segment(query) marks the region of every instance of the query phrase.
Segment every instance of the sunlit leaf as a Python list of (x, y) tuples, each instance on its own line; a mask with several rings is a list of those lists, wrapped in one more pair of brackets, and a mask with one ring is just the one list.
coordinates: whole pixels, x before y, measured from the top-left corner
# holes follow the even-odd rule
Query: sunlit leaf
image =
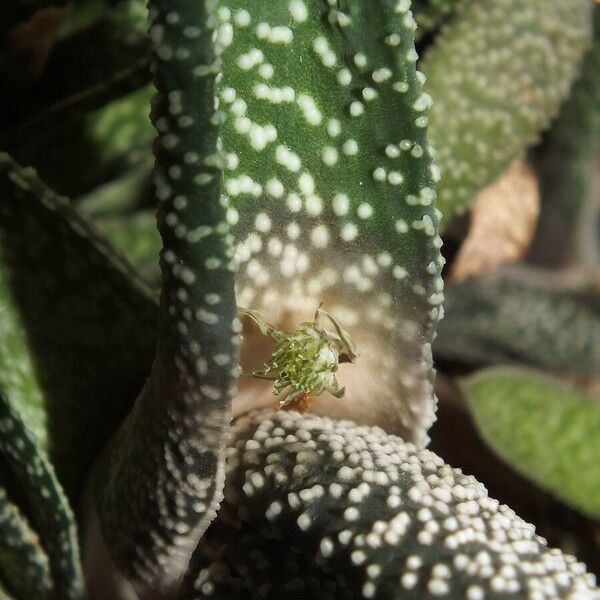
[(440, 211), (447, 217), (468, 207), (479, 189), (493, 181), (515, 159), (521, 157), (557, 113), (579, 71), (580, 61), (591, 40), (592, 3), (587, 0), (482, 0), (470, 3), (457, 19), (445, 26), (424, 58), (423, 69), (427, 77), (426, 90), (435, 100), (430, 117), (430, 141), (438, 152), (437, 159), (442, 175), (438, 191)]

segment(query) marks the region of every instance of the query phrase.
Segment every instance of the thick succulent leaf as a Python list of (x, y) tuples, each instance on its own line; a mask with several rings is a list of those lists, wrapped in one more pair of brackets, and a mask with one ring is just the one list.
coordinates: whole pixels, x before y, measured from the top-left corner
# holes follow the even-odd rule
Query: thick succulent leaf
[[(441, 300), (438, 216), (434, 207), (436, 170), (432, 166), (426, 139), (427, 112), (431, 98), (422, 92), (413, 41), (414, 22), (405, 1), (343, 2), (337, 8), (320, 0), (296, 0), (279, 4), (235, 0), (219, 2), (217, 42), (222, 45), (223, 78), (219, 80), (218, 93), (223, 122), (222, 131), (225, 193), (231, 205), (229, 217), (236, 238), (239, 267), (237, 282), (239, 304), (266, 313), (274, 325), (291, 327), (311, 318), (321, 302), (349, 330), (358, 344), (360, 357), (356, 365), (342, 366), (339, 381), (348, 388), (343, 398), (320, 397), (315, 403), (316, 411), (353, 416), (363, 422), (380, 423), (423, 444), (433, 415), (429, 343)], [(174, 94), (171, 109), (176, 113), (179, 105)]]
[[(18, 600), (35, 599), (43, 600), (52, 598), (54, 593), (54, 587), (48, 562), (48, 558), (40, 544), (38, 537), (31, 528), (21, 512), (9, 499), (4, 489), (0, 487), (0, 580)], [(0, 598), (4, 598), (2, 587), (0, 585)]]
[(590, 42), (593, 3), (588, 0), (481, 0), (469, 4), (459, 17), (444, 28), (424, 59), (423, 69), (427, 77), (426, 91), (436, 99), (430, 117), (430, 141), (438, 152), (436, 159), (443, 175), (438, 188), (439, 207), (446, 218), (468, 207), (479, 189), (492, 181), (516, 158), (522, 155), (557, 113), (579, 71), (580, 61)]
[(52, 467), (43, 453), (38, 449), (34, 436), (28, 431), (19, 415), (9, 404), (4, 395), (0, 393), (0, 455), (5, 463), (10, 467), (13, 479), (17, 482), (21, 496), (24, 500), (36, 531), (48, 556), (57, 594), (66, 600), (75, 600), (83, 597), (83, 585), (75, 520), (71, 509)]
[(594, 600), (600, 597), (592, 576), (587, 577), (583, 565), (545, 546), (545, 541), (535, 535), (535, 528), (522, 521), (507, 507), (488, 497), (484, 485), (445, 464), (440, 457), (379, 429), (316, 416), (281, 412), (261, 413), (239, 419), (232, 427), (225, 495), (218, 522), (210, 529), (194, 557), (182, 597), (186, 600), (214, 599), (271, 599), (364, 598), (416, 600), (431, 598), (478, 600), (485, 598), (525, 599), (542, 586), (550, 599), (566, 599), (577, 595)]
[(434, 348), (436, 358), (476, 365), (499, 363), (521, 363), (552, 371), (594, 375), (600, 374), (600, 298), (596, 291), (584, 296), (551, 283), (535, 282), (532, 274), (526, 271), (522, 273), (500, 273), (495, 275), (470, 279), (447, 286), (444, 317), (439, 326)]
[(44, 402), (44, 397), (29, 348), (24, 326), (19, 309), (10, 286), (9, 273), (6, 265), (0, 261), (0, 386), (11, 400), (13, 406), (17, 409), (35, 437), (40, 448), (47, 452), (48, 448), (48, 429), (46, 409)]
[(236, 311), (234, 245), (226, 218), (227, 207), (221, 198), (221, 165), (219, 153), (219, 121), (215, 99), (217, 45), (213, 33), (216, 24), (215, 3), (190, 0), (152, 0), (149, 4), (151, 22), (150, 37), (154, 44), (154, 80), (157, 92), (153, 102), (152, 119), (159, 134), (154, 145), (156, 195), (161, 202), (156, 220), (162, 238), (161, 267), (162, 278), (158, 343), (150, 377), (136, 401), (135, 406), (111, 442), (96, 469), (93, 481), (99, 525), (110, 556), (141, 598), (173, 597), (193, 550), (216, 513), (222, 494), (227, 436), (238, 369), (241, 325)]
[[(562, 107), (559, 118), (535, 155), (535, 165), (539, 173), (544, 204), (537, 235), (530, 258), (538, 264), (557, 266), (578, 258), (582, 262), (593, 262), (588, 257), (588, 246), (597, 245), (597, 218), (593, 213), (597, 208), (600, 191), (593, 184), (593, 171), (597, 163), (597, 152), (600, 145), (600, 5), (595, 5), (594, 42), (583, 63), (582, 76), (575, 84), (570, 98)], [(560, 245), (554, 242), (560, 239)]]
[(3, 154), (0, 158), (0, 237), (2, 260), (25, 328), (21, 335), (28, 342), (38, 381), (44, 394), (50, 455), (68, 492), (74, 490), (99, 449), (127, 411), (149, 372), (156, 336), (157, 301), (136, 278), (128, 265), (70, 208), (66, 199), (56, 195), (42, 183), (31, 169), (23, 169)]
[(524, 370), (504, 368), (484, 369), (461, 382), (461, 387), (475, 422), (483, 438), (498, 455), (519, 472), (594, 519), (600, 518), (600, 399), (586, 396), (552, 378)]

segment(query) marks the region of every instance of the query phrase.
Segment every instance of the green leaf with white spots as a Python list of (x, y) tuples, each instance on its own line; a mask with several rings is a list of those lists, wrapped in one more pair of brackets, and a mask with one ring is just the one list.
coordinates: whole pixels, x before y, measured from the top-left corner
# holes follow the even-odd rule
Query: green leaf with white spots
[(600, 400), (586, 396), (553, 379), (534, 372), (515, 369), (497, 368), (482, 371), (464, 380), (461, 386), (476, 424), (483, 438), (499, 456), (519, 472), (594, 519), (600, 518)]
[[(426, 139), (428, 95), (422, 93), (413, 40), (415, 25), (406, 3), (387, 0), (367, 3), (350, 0), (334, 6), (321, 0), (294, 0), (275, 4), (234, 0), (218, 2), (217, 42), (222, 46), (222, 70), (217, 92), (223, 123), (221, 132), (224, 170), (224, 192), (231, 205), (228, 216), (236, 239), (239, 268), (237, 283), (239, 303), (268, 315), (271, 322), (278, 326), (310, 320), (320, 303), (348, 329), (357, 343), (360, 357), (356, 365), (340, 370), (340, 382), (348, 388), (343, 399), (319, 398), (315, 410), (350, 415), (359, 420), (379, 423), (423, 444), (433, 415), (429, 343), (441, 300), (438, 214), (434, 207), (436, 169), (432, 166)], [(177, 95), (173, 92), (171, 110), (178, 115)], [(195, 161), (192, 151), (184, 159)], [(207, 67), (198, 67), (199, 77)]]
[[(14, 301), (20, 315), (23, 339), (27, 342), (39, 387), (43, 393), (49, 453), (58, 470), (59, 477), (69, 493), (76, 489), (94, 457), (127, 411), (149, 372), (156, 336), (157, 303), (154, 297), (136, 277), (132, 270), (94, 230), (91, 226), (71, 209), (66, 199), (56, 195), (42, 183), (31, 169), (22, 169), (6, 155), (0, 155), (0, 246), (4, 275), (8, 275)], [(10, 402), (21, 401), (16, 395)]]
[(130, 582), (138, 597), (174, 596), (190, 556), (217, 509), (222, 496), (226, 442), (238, 369), (240, 322), (236, 315), (234, 246), (226, 218), (227, 206), (221, 199), (221, 164), (219, 150), (219, 121), (215, 100), (215, 3), (190, 0), (153, 0), (149, 1), (154, 79), (157, 93), (153, 101), (152, 120), (159, 134), (154, 144), (156, 197), (160, 200), (157, 222), (163, 245), (160, 262), (162, 279), (156, 355), (149, 378), (134, 406), (95, 468), (91, 483), (102, 536), (114, 562)]
[(445, 318), (440, 322), (434, 348), (436, 358), (474, 365), (487, 365), (497, 363), (519, 363), (556, 372), (596, 375), (600, 372), (600, 297), (597, 291), (585, 294), (547, 282), (535, 281), (534, 272), (523, 271), (521, 275), (518, 271), (471, 279), (449, 285), (445, 291)]
[(48, 446), (47, 418), (43, 393), (35, 369), (34, 363), (28, 347), (24, 324), (9, 283), (9, 274), (6, 265), (0, 260), (0, 386), (11, 399), (12, 404), (20, 413), (32, 432), (36, 437), (39, 447), (47, 452)]
[[(31, 528), (23, 514), (9, 499), (4, 489), (0, 486), (0, 580), (18, 600), (27, 600), (35, 598), (40, 600), (51, 599), (54, 593), (54, 588), (47, 557), (36, 534)], [(0, 597), (3, 597), (2, 592), (0, 587)]]
[(500, 175), (512, 160), (524, 154), (557, 113), (579, 71), (581, 59), (590, 42), (593, 3), (588, 0), (482, 0), (470, 3), (460, 15), (444, 28), (424, 58), (423, 69), (427, 77), (426, 91), (436, 99), (430, 115), (430, 142), (438, 152), (436, 160), (442, 172), (442, 178), (438, 187), (439, 207), (446, 218), (467, 208), (474, 199), (477, 191)]
[[(310, 415), (280, 412), (250, 413), (232, 424), (225, 491), (219, 517), (199, 544), (180, 592), (181, 600), (225, 599), (230, 600), (298, 600), (326, 598), (393, 600), (532, 600), (531, 591), (545, 589), (552, 600), (574, 600), (577, 594), (590, 600), (598, 598), (594, 577), (586, 576), (584, 566), (553, 548), (508, 507), (487, 496), (487, 489), (473, 478), (450, 466), (428, 449), (422, 450), (380, 430)], [(360, 446), (360, 461), (351, 459)]]
[(38, 449), (34, 436), (29, 432), (18, 414), (9, 404), (4, 395), (0, 392), (0, 456), (4, 463), (8, 465), (12, 473), (12, 477), (19, 487), (20, 495), (24, 500), (36, 531), (40, 538), (40, 543), (48, 557), (56, 591), (59, 597), (68, 600), (76, 600), (83, 597), (83, 584), (76, 527), (73, 513), (51, 466), (42, 452)]

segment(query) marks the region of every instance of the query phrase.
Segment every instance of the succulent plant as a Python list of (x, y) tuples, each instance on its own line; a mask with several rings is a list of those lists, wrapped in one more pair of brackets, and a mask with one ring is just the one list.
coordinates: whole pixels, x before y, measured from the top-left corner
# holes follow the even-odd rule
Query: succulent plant
[(430, 118), (430, 138), (439, 153), (437, 159), (444, 176), (438, 189), (439, 207), (446, 216), (467, 208), (480, 188), (497, 178), (513, 159), (523, 154), (556, 115), (578, 74), (582, 56), (589, 46), (592, 32), (591, 3), (586, 0), (555, 2), (550, 3), (506, 0), (486, 0), (482, 2), (463, 2), (457, 15), (441, 32), (439, 37), (424, 57), (423, 69), (428, 79), (426, 90), (436, 99)]
[[(280, 3), (209, 0), (150, 0), (149, 7), (155, 95), (151, 116), (156, 131), (154, 180), (160, 238), (160, 299), (76, 206), (130, 254), (132, 223), (137, 227), (137, 265), (148, 265), (158, 241), (151, 237), (143, 186), (149, 166), (144, 158), (131, 170), (131, 150), (145, 148), (147, 88), (86, 118), (77, 135), (97, 150), (97, 164), (114, 178), (98, 192), (71, 203), (7, 155), (0, 155), (0, 465), (0, 524), (8, 534), (0, 544), (0, 583), (15, 598), (83, 598), (82, 566), (91, 598), (417, 598), (441, 596), (464, 598), (599, 598), (594, 580), (576, 560), (548, 548), (529, 526), (489, 497), (481, 484), (448, 466), (425, 447), (435, 408), (431, 346), (443, 299), (435, 185), (440, 176), (427, 137), (431, 96), (425, 91), (414, 43), (415, 23), (407, 0), (343, 1), (296, 0)], [(520, 152), (558, 107), (585, 47), (590, 3), (554, 0), (539, 23), (540, 2), (526, 8), (506, 28), (539, 26), (538, 41), (556, 30), (565, 34), (555, 64), (560, 83), (535, 82), (551, 99), (534, 105), (517, 143), (467, 181), (474, 192)], [(337, 333), (323, 332), (318, 323), (301, 331), (320, 335), (318, 347), (356, 360), (327, 363), (325, 385), (322, 361), (302, 361), (293, 343), (262, 363), (263, 347), (240, 317), (264, 313), (278, 335), (309, 320), (322, 303)], [(284, 383), (312, 382), (342, 398), (314, 394), (313, 414), (271, 411), (272, 385), (238, 379), (240, 348), (253, 373), (283, 375), (279, 359), (302, 368), (302, 377)], [(487, 31), (473, 2), (421, 2), (422, 22), (433, 28), (454, 9), (481, 36)], [(108, 84), (68, 101), (74, 113), (112, 96), (117, 88), (113, 75)], [(432, 71), (431, 94), (445, 62), (443, 31), (423, 64)], [(121, 6), (128, 18), (132, 48), (140, 43), (137, 12)], [(78, 537), (70, 506), (80, 507)], [(451, 190), (457, 171), (440, 184)], [(511, 3), (488, 0), (499, 12)], [(31, 122), (60, 110), (52, 107)], [(459, 187), (461, 203), (471, 194)]]

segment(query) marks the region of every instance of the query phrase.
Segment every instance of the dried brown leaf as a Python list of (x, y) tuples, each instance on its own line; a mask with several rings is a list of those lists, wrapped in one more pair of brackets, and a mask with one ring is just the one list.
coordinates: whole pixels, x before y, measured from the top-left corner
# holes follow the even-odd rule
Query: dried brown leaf
[(469, 233), (455, 259), (449, 278), (455, 281), (493, 271), (500, 265), (517, 261), (526, 253), (534, 234), (540, 207), (539, 185), (533, 170), (525, 162), (518, 160), (513, 162), (506, 172), (495, 182), (480, 192), (472, 210)]

